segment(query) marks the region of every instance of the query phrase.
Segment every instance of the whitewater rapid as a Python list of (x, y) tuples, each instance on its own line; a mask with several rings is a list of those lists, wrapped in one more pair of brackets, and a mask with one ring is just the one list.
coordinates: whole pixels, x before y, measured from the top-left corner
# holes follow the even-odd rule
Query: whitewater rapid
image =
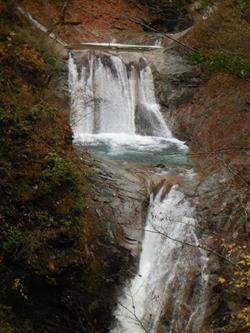
[[(138, 272), (134, 278), (126, 285), (122, 295), (119, 299), (117, 308), (115, 312), (116, 324), (110, 333), (153, 333), (157, 332), (160, 318), (164, 315), (164, 308), (169, 301), (174, 302), (171, 307), (172, 308), (171, 319), (168, 324), (167, 333), (180, 332), (180, 328), (185, 332), (190, 332), (187, 327), (192, 328), (191, 332), (199, 332), (198, 324), (201, 324), (200, 320), (203, 314), (202, 308), (197, 309), (204, 295), (207, 286), (206, 263), (207, 262), (206, 255), (200, 250), (195, 250), (190, 244), (195, 247), (198, 243), (198, 241), (195, 231), (196, 222), (194, 209), (185, 198), (184, 194), (179, 189), (175, 184), (165, 198), (161, 196), (165, 188), (163, 188), (155, 195), (151, 194), (149, 210), (145, 226), (145, 236), (143, 240)], [(196, 258), (203, 271), (201, 277), (201, 288), (195, 304), (190, 311), (189, 319), (185, 322), (182, 317), (182, 305), (184, 305), (186, 296), (185, 281), (188, 277), (191, 270), (187, 256), (192, 254), (194, 259)], [(196, 328), (193, 327), (196, 322)]]

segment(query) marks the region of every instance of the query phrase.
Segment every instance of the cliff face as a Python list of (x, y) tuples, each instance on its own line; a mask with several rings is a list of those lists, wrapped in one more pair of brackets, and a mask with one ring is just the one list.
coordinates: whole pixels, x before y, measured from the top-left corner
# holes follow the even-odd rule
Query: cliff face
[[(249, 326), (248, 319), (244, 318), (244, 313), (248, 311), (246, 290), (248, 277), (248, 269), (244, 267), (245, 263), (240, 258), (247, 258), (247, 235), (249, 231), (249, 203), (250, 195), (249, 186), (250, 182), (249, 155), (249, 129), (250, 119), (249, 114), (246, 110), (248, 103), (249, 82), (226, 75), (216, 74), (210, 77), (198, 90), (193, 96), (191, 101), (181, 106), (177, 111), (176, 117), (178, 125), (178, 131), (189, 143), (191, 150), (191, 158), (200, 177), (200, 184), (197, 189), (199, 199), (198, 214), (201, 225), (205, 232), (205, 244), (210, 244), (214, 250), (222, 256), (210, 255), (211, 262), (210, 273), (213, 290), (209, 300), (210, 308), (218, 309), (212, 314), (213, 324), (209, 326), (212, 332), (219, 332), (223, 331), (230, 332), (245, 330)], [(243, 319), (239, 318), (243, 314)]]
[(86, 41), (106, 41), (111, 42), (112, 40), (125, 41), (140, 41), (141, 33), (162, 32), (176, 32), (181, 31), (191, 26), (193, 21), (190, 13), (189, 6), (192, 1), (188, 0), (179, 0), (174, 2), (167, 0), (159, 0), (155, 1), (143, 0), (138, 1), (132, 0), (128, 1), (122, 0), (115, 1), (111, 0), (85, 1), (81, 0), (61, 1), (39, 1), (33, 2), (24, 0), (21, 5), (33, 15), (39, 22), (48, 27), (50, 32), (54, 32), (59, 37), (67, 43)]
[(98, 330), (107, 331), (112, 311), (114, 288), (110, 287), (123, 282), (121, 276), (127, 276), (127, 267), (131, 265), (131, 256), (127, 250), (114, 243), (108, 228), (108, 221), (101, 218), (94, 200), (98, 194), (94, 185), (95, 174), (102, 172), (95, 165), (80, 160), (72, 146), (72, 136), (68, 119), (68, 100), (63, 89), (66, 79), (63, 61), (56, 52), (50, 40), (29, 25), (17, 11), (14, 2), (9, 1), (1, 5), (0, 64), (1, 69), (0, 92), (1, 143), (0, 154), (0, 327), (0, 333), (25, 332), (62, 332), (83, 331), (94, 332)]
[[(151, 21), (147, 24), (152, 28), (160, 31), (161, 32), (176, 32), (184, 30), (191, 26), (193, 21), (192, 17), (189, 12), (189, 6), (192, 1), (188, 0), (180, 0), (176, 1), (166, 0), (141, 0), (140, 2), (147, 7), (151, 16)], [(144, 29), (147, 30), (147, 27)]]
[[(246, 290), (249, 271), (244, 265), (249, 265), (244, 261), (247, 256), (247, 234), (249, 230), (250, 166), (249, 149), (249, 135), (250, 115), (248, 110), (249, 98), (249, 80), (243, 67), (236, 75), (231, 75), (233, 63), (244, 64), (250, 56), (248, 45), (239, 41), (248, 34), (250, 30), (249, 20), (246, 16), (246, 9), (243, 2), (224, 1), (218, 4), (216, 9), (207, 20), (202, 20), (183, 38), (183, 42), (199, 50), (206, 50), (211, 57), (209, 63), (205, 61), (200, 73), (201, 82), (200, 86), (194, 93), (191, 99), (176, 108), (175, 116), (177, 132), (187, 141), (191, 150), (191, 158), (200, 177), (200, 184), (197, 189), (199, 194), (199, 202), (198, 206), (200, 223), (209, 232), (207, 238), (214, 249), (225, 258), (211, 255), (212, 263), (214, 258), (219, 261), (220, 268), (213, 264), (210, 268), (212, 285), (214, 290), (209, 301), (212, 308), (216, 303), (217, 311), (213, 316), (213, 324), (209, 324), (212, 332), (243, 332), (249, 328), (249, 321), (245, 315), (249, 310)], [(239, 10), (234, 10), (237, 5)], [(237, 26), (237, 32), (233, 29)]]
[(149, 15), (146, 7), (141, 5), (136, 1), (132, 0), (128, 1), (120, 0), (116, 1), (110, 0), (87, 1), (81, 0), (74, 0), (72, 1), (47, 1), (49, 2), (39, 1), (34, 2), (28, 1), (23, 1), (22, 6), (32, 14), (39, 21), (55, 33), (67, 43), (86, 41), (110, 41), (114, 39), (123, 39), (132, 34), (132, 38), (136, 33), (144, 32), (140, 22), (149, 19)]
[(206, 175), (220, 166), (222, 162), (218, 156), (219, 154), (223, 160), (239, 166), (241, 172), (245, 173), (246, 178), (248, 173), (244, 171), (248, 157), (246, 149), (249, 143), (249, 113), (248, 109), (249, 99), (249, 84), (246, 80), (234, 78), (233, 76), (220, 74), (215, 74), (204, 84), (200, 88), (194, 95), (190, 102), (180, 107), (177, 113), (177, 121), (179, 125), (179, 129), (183, 136), (187, 138), (192, 151), (205, 155), (202, 159), (198, 160), (200, 171), (202, 174)]

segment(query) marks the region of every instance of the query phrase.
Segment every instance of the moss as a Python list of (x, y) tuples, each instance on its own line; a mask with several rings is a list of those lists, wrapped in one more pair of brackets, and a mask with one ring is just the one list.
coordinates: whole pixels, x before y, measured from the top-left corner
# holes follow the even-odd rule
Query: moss
[(27, 231), (23, 231), (17, 228), (10, 228), (6, 236), (6, 241), (2, 242), (2, 243), (0, 246), (0, 251), (5, 255), (9, 253), (11, 253), (18, 250), (25, 242), (26, 239), (28, 235), (28, 233)]

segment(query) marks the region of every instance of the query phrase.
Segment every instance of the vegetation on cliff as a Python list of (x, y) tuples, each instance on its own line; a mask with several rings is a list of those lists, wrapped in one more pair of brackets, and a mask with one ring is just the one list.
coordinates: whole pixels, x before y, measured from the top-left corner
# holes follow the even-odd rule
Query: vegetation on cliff
[(182, 133), (185, 134), (194, 155), (193, 159), (195, 166), (201, 177), (201, 186), (206, 189), (201, 195), (201, 214), (204, 225), (212, 232), (213, 245), (219, 252), (228, 258), (231, 262), (222, 261), (218, 281), (214, 288), (215, 296), (219, 295), (219, 306), (210, 323), (211, 332), (245, 332), (249, 330), (249, 296), (247, 292), (249, 285), (249, 253), (247, 247), (247, 236), (249, 220), (250, 178), (249, 165), (249, 126), (250, 122), (249, 105), (250, 50), (249, 45), (250, 27), (248, 7), (249, 1), (235, 0), (227, 0), (219, 2), (206, 1), (206, 5), (212, 5), (213, 11), (206, 19), (200, 19), (189, 33), (182, 39), (195, 50), (189, 54), (194, 64), (201, 64), (202, 83), (189, 102), (181, 106), (177, 112), (178, 121)]
[[(113, 247), (105, 233), (105, 226), (101, 224), (93, 210), (87, 208), (88, 202), (88, 195), (92, 190), (89, 179), (93, 174), (93, 170), (82, 163), (72, 148), (72, 135), (68, 124), (67, 103), (57, 92), (56, 86), (64, 74), (63, 62), (57, 55), (51, 42), (30, 27), (16, 11), (16, 1), (1, 1), (0, 65), (1, 69), (0, 88), (0, 251), (0, 329), (1, 333), (33, 332), (34, 326), (37, 332), (73, 332), (96, 332), (97, 327), (104, 329), (109, 322), (105, 316), (110, 315), (109, 305), (110, 299), (106, 294), (110, 282), (105, 277), (118, 270), (122, 261), (119, 257), (119, 251)], [(111, 254), (112, 260), (106, 260)]]
[(195, 51), (191, 54), (191, 58), (194, 62), (203, 64), (205, 68), (211, 71), (219, 71), (225, 73), (237, 75), (237, 76), (249, 79), (250, 77), (250, 50), (249, 43), (245, 42), (250, 39), (250, 22), (249, 1), (241, 0), (231, 1), (233, 0), (225, 0), (217, 3), (213, 1), (206, 1), (206, 5), (212, 7), (213, 12), (207, 19), (199, 21), (185, 39), (186, 42), (192, 45)]

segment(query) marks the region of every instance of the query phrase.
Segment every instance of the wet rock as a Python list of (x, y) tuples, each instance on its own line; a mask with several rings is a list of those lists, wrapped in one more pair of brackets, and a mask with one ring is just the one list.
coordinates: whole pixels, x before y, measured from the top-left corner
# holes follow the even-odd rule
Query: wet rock
[(153, 73), (155, 81), (155, 90), (158, 101), (161, 106), (161, 111), (166, 120), (170, 125), (172, 130), (178, 137), (182, 137), (182, 133), (176, 131), (178, 127), (176, 121), (175, 114), (178, 107), (188, 101), (189, 101), (199, 85), (200, 81), (199, 74), (189, 63), (185, 56), (180, 54), (178, 51), (171, 47), (171, 48), (163, 51), (161, 50), (149, 55), (148, 58), (154, 68)]
[[(95, 159), (95, 167), (96, 171), (94, 176), (92, 176), (92, 184), (95, 195), (92, 191), (90, 198), (89, 205), (99, 212), (99, 216), (103, 223), (107, 226), (109, 235), (118, 247), (123, 247), (131, 251), (133, 255), (137, 256), (140, 251), (141, 240), (143, 236), (143, 231), (144, 223), (147, 212), (147, 200), (148, 196), (144, 186), (146, 176), (146, 172), (139, 167), (120, 162), (99, 160)], [(94, 204), (91, 203), (94, 197)], [(84, 159), (84, 154), (80, 153)]]
[(142, 104), (138, 104), (135, 111), (135, 125), (137, 129), (137, 134), (145, 136), (157, 136), (157, 130), (161, 125), (160, 121), (155, 113), (154, 113)]

